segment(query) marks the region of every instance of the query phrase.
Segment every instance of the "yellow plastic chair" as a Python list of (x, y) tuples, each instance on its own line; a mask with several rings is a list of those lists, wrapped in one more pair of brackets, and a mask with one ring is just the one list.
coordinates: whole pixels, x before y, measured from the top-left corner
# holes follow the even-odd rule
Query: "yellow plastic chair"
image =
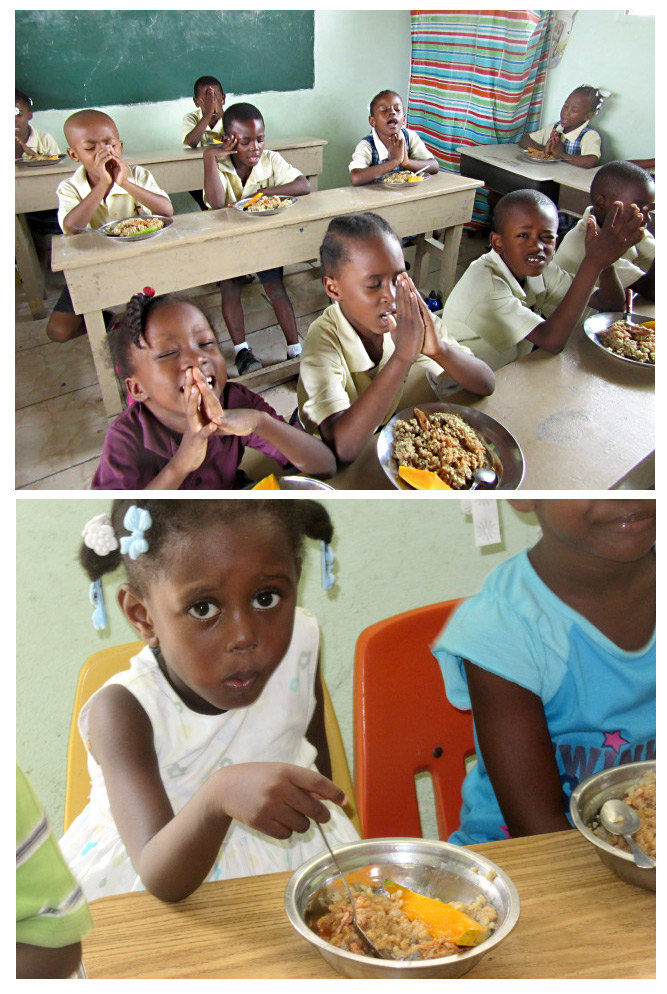
[[(137, 654), (145, 644), (140, 641), (104, 649), (90, 656), (82, 666), (76, 687), (73, 712), (68, 740), (64, 825), (65, 831), (88, 802), (91, 785), (88, 771), (86, 751), (78, 729), (78, 719), (81, 708), (95, 692), (114, 674), (128, 668), (132, 656)], [(360, 828), (352, 782), (338, 723), (326, 683), (322, 676), (325, 730), (332, 766), (332, 779), (345, 793), (350, 804), (344, 809), (359, 832)]]

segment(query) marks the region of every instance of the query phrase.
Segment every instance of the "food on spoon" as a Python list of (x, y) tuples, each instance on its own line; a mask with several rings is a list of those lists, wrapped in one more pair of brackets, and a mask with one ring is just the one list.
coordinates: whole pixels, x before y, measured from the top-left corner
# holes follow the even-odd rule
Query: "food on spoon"
[[(418, 408), (414, 408), (414, 418), (396, 422), (393, 432), (392, 454), (398, 465), (433, 472), (452, 489), (464, 489), (472, 484), (474, 470), (491, 464), (491, 455), (478, 434), (460, 416), (450, 413), (434, 413), (427, 415)], [(499, 478), (502, 471), (497, 468)]]
[(598, 333), (598, 341), (610, 351), (624, 358), (631, 359), (637, 362), (655, 365), (655, 325), (654, 321), (641, 325), (625, 320), (617, 320), (605, 331)]
[(141, 217), (129, 218), (119, 222), (112, 227), (106, 229), (107, 234), (118, 237), (127, 237), (140, 234), (144, 234), (164, 228), (164, 221), (160, 218), (153, 215), (148, 217)]
[[(656, 860), (656, 810), (657, 806), (656, 775), (654, 771), (648, 770), (640, 780), (629, 787), (621, 799), (632, 808), (638, 812), (640, 820), (640, 829), (634, 834), (634, 839), (642, 850), (653, 859)], [(605, 830), (596, 815), (590, 826), (591, 830), (605, 842), (626, 852), (630, 852), (630, 847), (622, 836), (611, 834)]]
[(251, 488), (254, 490), (280, 490), (280, 486), (276, 474), (270, 474), (261, 480)]
[(453, 942), (460, 946), (476, 946), (488, 937), (488, 931), (486, 927), (453, 905), (418, 893), (390, 881), (385, 881), (385, 889), (391, 894), (399, 892), (402, 897), (402, 910), (411, 921), (422, 922), (434, 938), (443, 938)]

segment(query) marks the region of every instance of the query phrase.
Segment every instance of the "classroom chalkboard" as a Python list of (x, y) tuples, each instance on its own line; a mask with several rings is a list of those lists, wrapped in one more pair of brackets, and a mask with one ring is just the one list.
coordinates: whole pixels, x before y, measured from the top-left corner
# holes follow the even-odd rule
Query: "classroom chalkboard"
[(43, 110), (159, 102), (192, 95), (193, 81), (203, 74), (218, 77), (227, 93), (248, 94), (269, 90), (284, 91), (314, 87), (314, 12), (310, 10), (19, 10), (15, 12), (16, 42), (15, 71), (16, 86), (30, 96), (36, 109)]

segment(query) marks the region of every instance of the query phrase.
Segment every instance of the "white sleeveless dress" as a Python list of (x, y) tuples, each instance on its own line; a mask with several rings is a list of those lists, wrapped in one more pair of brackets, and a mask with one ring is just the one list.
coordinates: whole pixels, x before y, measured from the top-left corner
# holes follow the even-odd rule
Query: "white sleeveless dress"
[[(160, 774), (175, 813), (181, 810), (203, 783), (218, 769), (230, 764), (279, 760), (315, 770), (315, 750), (305, 737), (315, 707), (314, 682), (319, 650), (319, 630), (315, 616), (297, 607), (293, 636), (288, 651), (257, 701), (249, 707), (231, 710), (220, 715), (202, 715), (189, 709), (166, 681), (149, 646), (131, 660), (130, 669), (114, 675), (105, 685), (119, 684), (127, 688), (145, 709), (153, 727)], [(68, 829), (60, 843), (63, 854), (89, 901), (107, 895), (145, 889), (132, 865), (112, 816), (101, 769), (88, 751), (88, 765), (92, 786), (89, 804)], [(233, 820), (207, 879), (212, 880), (291, 870), (324, 849), (320, 834), (313, 825), (305, 834), (293, 834), (289, 840), (276, 840)], [(332, 845), (357, 840), (358, 834), (346, 815), (334, 803), (329, 805), (332, 816), (326, 830)], [(94, 695), (81, 710), (79, 728), (87, 747), (88, 738), (88, 715)]]

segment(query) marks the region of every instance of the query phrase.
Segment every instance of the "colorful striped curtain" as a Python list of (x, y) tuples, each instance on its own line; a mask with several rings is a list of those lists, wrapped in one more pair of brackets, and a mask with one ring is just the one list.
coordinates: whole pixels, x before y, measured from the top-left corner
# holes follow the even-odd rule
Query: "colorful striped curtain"
[[(444, 169), (459, 172), (459, 155), (455, 150), (457, 146), (514, 142), (526, 131), (538, 128), (549, 53), (551, 12), (546, 10), (460, 11), (411, 11), (412, 29), (412, 57), (408, 119), (410, 127), (418, 131)], [(472, 228), (487, 225), (490, 218), (484, 191), (475, 198)]]

